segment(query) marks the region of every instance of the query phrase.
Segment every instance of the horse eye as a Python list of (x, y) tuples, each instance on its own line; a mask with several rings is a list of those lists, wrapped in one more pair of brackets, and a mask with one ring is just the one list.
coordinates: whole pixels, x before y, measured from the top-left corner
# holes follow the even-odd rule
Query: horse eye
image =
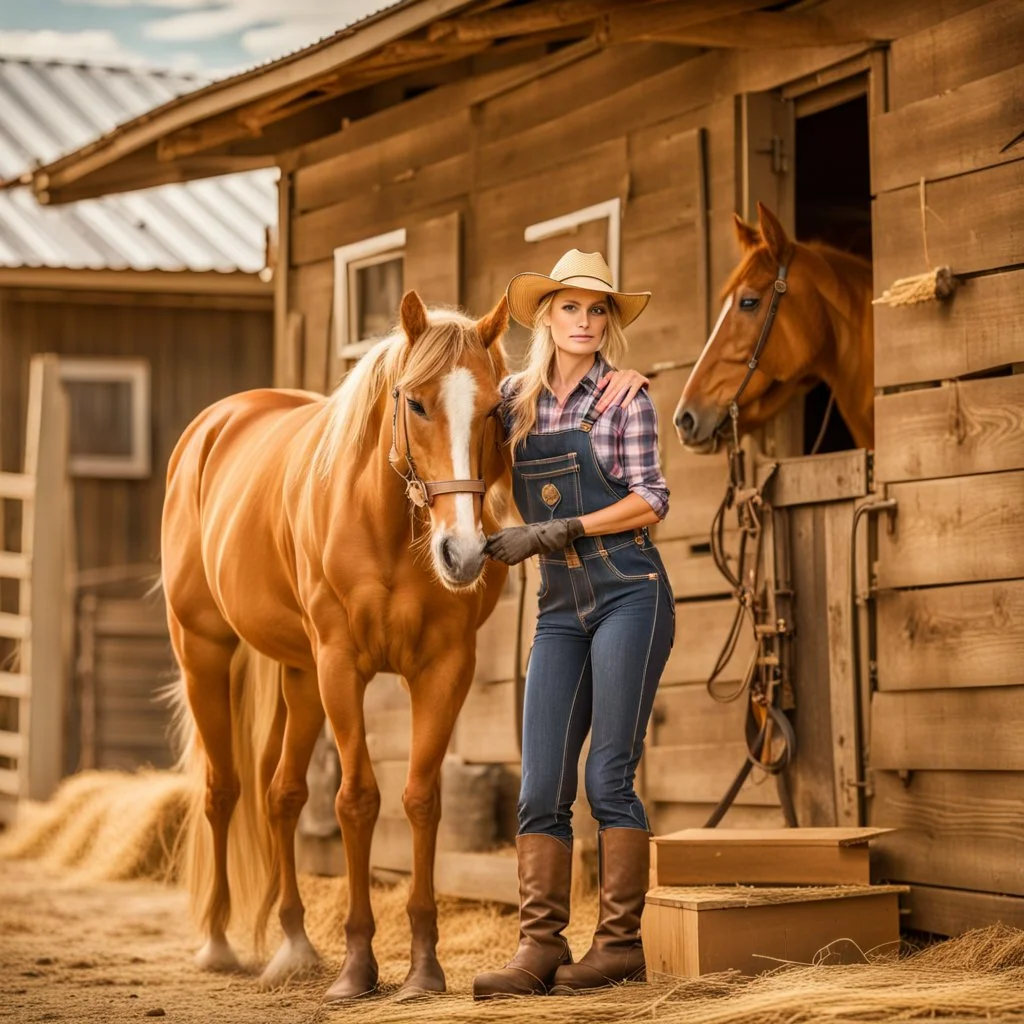
[(422, 404), (412, 398), (407, 397), (406, 399), (408, 406), (415, 414), (424, 418), (427, 418), (426, 411)]
[(757, 297), (742, 297), (739, 302), (739, 308), (744, 311), (752, 311), (757, 309), (760, 303), (760, 299)]

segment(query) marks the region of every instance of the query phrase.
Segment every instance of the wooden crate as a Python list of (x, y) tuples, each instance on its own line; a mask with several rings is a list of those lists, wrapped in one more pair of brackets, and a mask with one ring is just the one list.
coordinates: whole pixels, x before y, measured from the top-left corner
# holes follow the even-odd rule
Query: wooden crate
[(892, 830), (883, 828), (825, 828), (716, 829), (694, 828), (652, 838), (652, 885), (683, 886), (720, 884), (819, 885), (870, 884), (869, 840)]
[(899, 894), (908, 891), (907, 885), (780, 888), (726, 887), (656, 887), (647, 893), (642, 930), (648, 973), (688, 978), (732, 969), (748, 976), (777, 968), (781, 963), (833, 963), (862, 962), (867, 951), (894, 947), (899, 940)]

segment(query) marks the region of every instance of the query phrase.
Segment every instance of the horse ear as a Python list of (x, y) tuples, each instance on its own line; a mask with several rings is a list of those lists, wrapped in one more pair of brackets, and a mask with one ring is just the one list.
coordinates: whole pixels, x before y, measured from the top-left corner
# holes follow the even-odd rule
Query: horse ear
[(778, 218), (765, 206), (759, 200), (758, 208), (760, 233), (766, 244), (770, 253), (776, 262), (780, 264), (787, 264), (792, 254), (792, 244)]
[(509, 311), (506, 296), (502, 295), (495, 307), (486, 315), (477, 322), (476, 326), (481, 342), (486, 350), (507, 331), (509, 324)]
[(421, 298), (415, 290), (409, 290), (403, 297), (400, 309), (400, 318), (401, 326), (410, 344), (414, 344), (426, 331), (429, 325), (427, 310)]
[(734, 213), (734, 225), (738, 241), (742, 250), (746, 252), (756, 247), (760, 244), (760, 235), (757, 227), (748, 223), (736, 213)]

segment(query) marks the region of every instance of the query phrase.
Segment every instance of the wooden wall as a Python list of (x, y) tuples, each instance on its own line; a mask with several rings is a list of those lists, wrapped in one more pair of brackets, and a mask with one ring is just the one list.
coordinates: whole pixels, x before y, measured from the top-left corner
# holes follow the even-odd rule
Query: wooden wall
[[(0, 379), (2, 411), (2, 469), (18, 471), (23, 461), (28, 368), (31, 355), (46, 351), (69, 357), (145, 358), (151, 365), (152, 474), (147, 480), (76, 479), (74, 490), (78, 568), (82, 570), (149, 563), (158, 571), (160, 518), (167, 460), (183, 428), (204, 406), (232, 392), (272, 383), (272, 316), (269, 310), (214, 308), (142, 304), (130, 297), (104, 296), (85, 302), (71, 301), (68, 291), (51, 296), (12, 292), (0, 304)], [(7, 531), (20, 529), (10, 516)]]
[(1024, 126), (1024, 7), (1013, 0), (996, 1), (894, 42), (889, 55), (889, 111), (872, 123), (876, 294), (895, 279), (947, 264), (964, 282), (952, 302), (876, 309), (876, 474), (879, 488), (899, 502), (893, 532), (879, 525), (877, 560), (877, 688), (872, 697), (869, 757), (871, 777), (870, 823), (901, 828), (882, 843), (884, 877), (914, 883), (910, 924), (944, 934), (997, 919), (1024, 925), (1024, 672), (1024, 445), (1024, 270), (1024, 145), (999, 152)]

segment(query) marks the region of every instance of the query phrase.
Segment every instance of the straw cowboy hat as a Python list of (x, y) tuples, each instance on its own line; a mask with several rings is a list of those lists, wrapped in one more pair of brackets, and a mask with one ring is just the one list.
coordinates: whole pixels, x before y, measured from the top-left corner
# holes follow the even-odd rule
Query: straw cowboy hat
[(577, 249), (571, 249), (560, 258), (549, 276), (528, 272), (516, 275), (507, 286), (507, 299), (512, 317), (524, 326), (532, 328), (537, 307), (545, 296), (557, 290), (575, 288), (601, 292), (611, 296), (619, 310), (622, 326), (627, 325), (638, 317), (650, 300), (651, 292), (617, 292), (611, 283), (612, 274), (603, 256), (599, 252), (585, 253)]

